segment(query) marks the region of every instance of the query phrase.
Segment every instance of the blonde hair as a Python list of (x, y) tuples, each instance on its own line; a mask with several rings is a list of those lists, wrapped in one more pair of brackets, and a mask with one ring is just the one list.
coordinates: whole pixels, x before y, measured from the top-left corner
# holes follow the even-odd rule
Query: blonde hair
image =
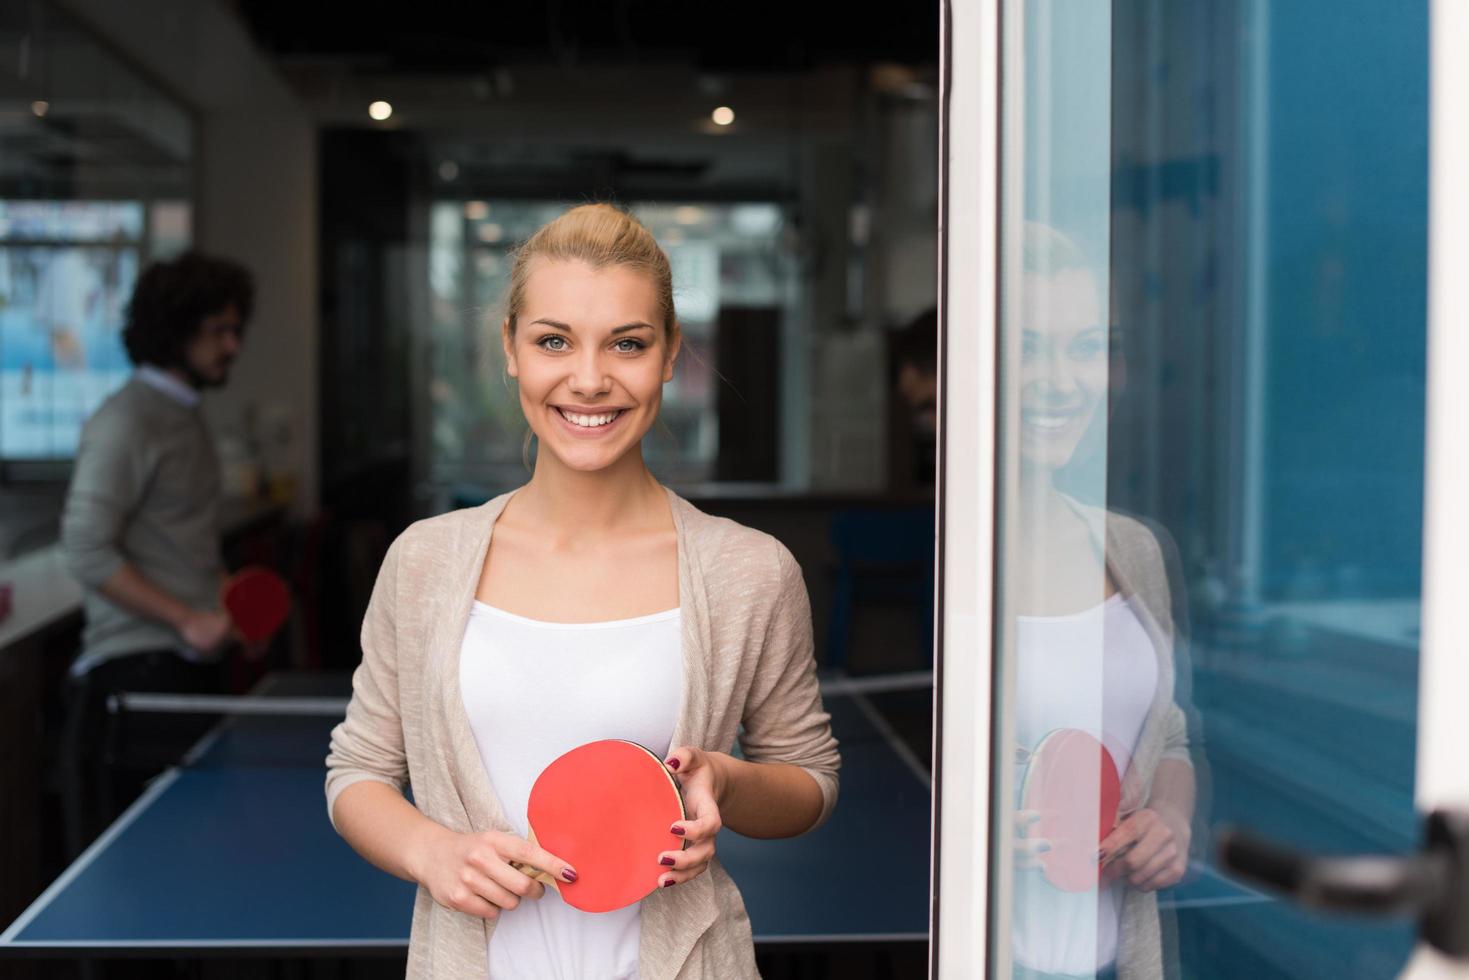
[(1022, 234), (1021, 271), (1047, 276), (1057, 275), (1062, 272), (1080, 270), (1096, 275), (1097, 267), (1078, 244), (1067, 234), (1050, 225), (1034, 221), (1025, 221)]
[(671, 342), (676, 325), (670, 261), (649, 230), (629, 213), (611, 204), (597, 203), (573, 207), (539, 229), (517, 248), (514, 255), (506, 306), (506, 317), (512, 337), (523, 308), (525, 291), (533, 258), (582, 261), (598, 269), (613, 266), (627, 267), (647, 274), (655, 287), (663, 319), (662, 327), (665, 341)]

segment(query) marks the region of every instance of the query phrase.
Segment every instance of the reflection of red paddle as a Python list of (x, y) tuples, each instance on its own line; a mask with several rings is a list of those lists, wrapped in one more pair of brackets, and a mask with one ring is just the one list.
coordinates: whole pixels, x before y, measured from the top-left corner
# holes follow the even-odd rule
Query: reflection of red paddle
[(1120, 776), (1111, 754), (1099, 740), (1077, 729), (1060, 729), (1047, 734), (1031, 754), (1022, 787), (1022, 808), (1039, 814), (1028, 835), (1046, 840), (1051, 848), (1037, 856), (1048, 881), (1062, 891), (1079, 892), (1097, 887), (1100, 869), (1096, 852), (1098, 844), (1113, 830), (1117, 822), (1121, 795)]
[(290, 610), (290, 596), (285, 581), (273, 571), (262, 566), (248, 566), (226, 579), (221, 589), (221, 603), (230, 616), (239, 637), (244, 643), (255, 644), (269, 640), (283, 624)]
[(519, 865), (523, 871), (558, 890), (565, 903), (587, 912), (606, 912), (633, 904), (653, 891), (665, 869), (658, 864), (660, 853), (683, 848), (684, 839), (671, 833), (670, 826), (686, 817), (677, 783), (657, 755), (636, 743), (620, 740), (604, 740), (584, 744), (562, 755), (545, 768), (532, 786), (527, 808), (530, 840), (578, 870), (576, 883), (561, 882), (534, 868)]

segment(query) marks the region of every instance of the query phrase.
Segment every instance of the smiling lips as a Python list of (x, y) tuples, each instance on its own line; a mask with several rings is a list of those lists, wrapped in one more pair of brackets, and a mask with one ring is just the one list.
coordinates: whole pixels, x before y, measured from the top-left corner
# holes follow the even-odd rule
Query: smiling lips
[(1066, 429), (1074, 423), (1086, 417), (1086, 406), (1080, 406), (1070, 410), (1056, 410), (1022, 409), (1022, 421), (1028, 426), (1043, 432), (1058, 432)]
[(557, 406), (556, 410), (562, 418), (574, 425), (584, 429), (599, 429), (610, 425), (623, 413), (624, 409), (616, 409), (600, 413), (588, 414), (571, 411)]

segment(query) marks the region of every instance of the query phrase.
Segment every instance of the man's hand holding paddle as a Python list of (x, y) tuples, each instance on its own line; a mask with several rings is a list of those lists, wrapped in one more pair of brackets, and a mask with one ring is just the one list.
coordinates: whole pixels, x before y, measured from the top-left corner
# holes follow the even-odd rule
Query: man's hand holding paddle
[(659, 880), (660, 887), (684, 883), (704, 872), (715, 855), (715, 839), (722, 826), (719, 803), (729, 783), (724, 764), (730, 757), (724, 754), (686, 746), (673, 749), (665, 759), (665, 764), (679, 784), (688, 818), (676, 822), (671, 830), (686, 840), (684, 849), (664, 852), (660, 857), (660, 864), (670, 869)]
[(463, 834), (434, 825), (410, 858), (413, 877), (428, 890), (436, 902), (451, 909), (489, 919), (497, 918), (502, 909), (514, 909), (522, 899), (539, 899), (545, 891), (541, 882), (512, 866), (511, 862), (532, 866), (568, 882), (576, 881), (576, 872), (565, 862), (529, 841), (512, 834), (491, 831)]
[(180, 637), (189, 648), (207, 656), (214, 656), (233, 635), (233, 624), (227, 612), (219, 610), (191, 610), (176, 626)]

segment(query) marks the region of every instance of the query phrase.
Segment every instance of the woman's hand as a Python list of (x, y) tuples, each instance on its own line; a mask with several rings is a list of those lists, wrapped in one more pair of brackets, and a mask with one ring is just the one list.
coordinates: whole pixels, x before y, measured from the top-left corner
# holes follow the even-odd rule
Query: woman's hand
[(689, 881), (705, 871), (715, 854), (715, 837), (722, 827), (719, 801), (723, 798), (727, 785), (725, 762), (731, 758), (723, 753), (707, 751), (691, 747), (680, 747), (670, 752), (664, 763), (679, 782), (687, 818), (672, 825), (672, 832), (684, 837), (686, 842), (682, 850), (668, 851), (660, 855), (660, 865), (671, 869), (659, 879), (660, 888)]
[(1182, 879), (1187, 868), (1191, 831), (1188, 821), (1167, 807), (1139, 809), (1122, 821), (1100, 844), (1099, 854), (1103, 867), (1103, 881), (1110, 882), (1124, 876), (1135, 887), (1143, 891), (1154, 891), (1175, 885)]
[(567, 882), (576, 881), (576, 873), (567, 863), (526, 840), (510, 834), (492, 831), (462, 834), (434, 825), (421, 843), (414, 848), (409, 858), (410, 872), (441, 906), (488, 919), (495, 919), (502, 909), (514, 909), (524, 898), (539, 899), (544, 891), (544, 885), (511, 865), (512, 861), (538, 869)]
[(1041, 838), (1028, 836), (1033, 825), (1040, 819), (1041, 812), (1031, 809), (1021, 809), (1014, 812), (1014, 841), (1013, 845), (1014, 865), (1017, 870), (1035, 870), (1043, 867), (1039, 857), (1051, 849), (1050, 841)]

